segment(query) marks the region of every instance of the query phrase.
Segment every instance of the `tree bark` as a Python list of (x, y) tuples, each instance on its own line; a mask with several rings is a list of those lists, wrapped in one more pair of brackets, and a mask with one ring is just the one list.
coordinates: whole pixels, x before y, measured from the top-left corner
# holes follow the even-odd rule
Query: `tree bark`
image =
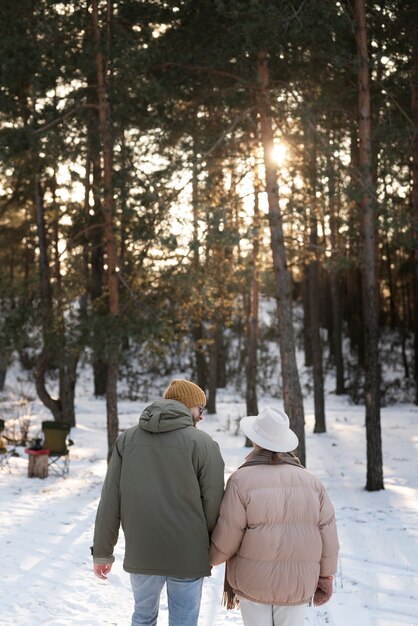
[(326, 432), (324, 389), (323, 364), (319, 317), (319, 262), (315, 259), (309, 263), (309, 288), (310, 318), (310, 330), (312, 347), (313, 365), (314, 399), (314, 408), (315, 418), (314, 433), (322, 433)]
[(413, 126), (412, 149), (412, 183), (411, 198), (412, 210), (413, 254), (414, 300), (414, 368), (415, 390), (415, 402), (418, 406), (418, 6), (416, 1), (412, 3), (411, 18), (410, 23), (413, 25), (411, 30), (412, 42), (411, 77), (411, 114)]
[(208, 391), (207, 410), (209, 414), (216, 414), (217, 377), (219, 342), (219, 321), (213, 321), (209, 330), (209, 363), (208, 386)]
[(76, 373), (79, 357), (79, 351), (70, 348), (66, 350), (64, 359), (59, 368), (59, 378), (60, 398), (62, 410), (61, 420), (69, 424), (74, 428), (76, 425), (75, 402)]
[[(93, 200), (92, 215), (90, 215), (90, 206), (88, 206), (88, 224), (92, 227), (89, 231), (89, 243), (91, 270), (89, 289), (92, 307), (93, 324), (92, 337), (92, 352), (93, 386), (95, 396), (106, 396), (108, 370), (102, 329), (106, 322), (106, 314), (103, 299), (105, 281), (103, 239), (103, 227), (104, 219), (101, 195), (102, 179), (100, 136), (99, 120), (96, 111), (92, 111), (88, 116), (87, 127), (87, 141), (91, 164), (91, 171), (92, 181), (91, 188)], [(91, 103), (97, 106), (97, 79), (89, 74), (88, 81)]]
[(34, 378), (37, 394), (42, 403), (50, 410), (55, 420), (62, 421), (62, 405), (60, 399), (52, 397), (47, 390), (46, 385), (46, 375), (49, 362), (49, 358), (45, 347), (44, 346), (37, 358), (34, 370)]
[[(200, 264), (199, 241), (199, 230), (198, 226), (199, 218), (199, 197), (196, 138), (193, 138), (193, 157), (192, 180), (192, 198), (193, 220), (193, 250), (192, 265), (194, 282), (193, 280), (192, 292), (195, 288), (194, 283), (199, 284), (201, 271)], [(197, 383), (204, 391), (207, 387), (207, 369), (205, 356), (204, 343), (203, 341), (204, 337), (202, 321), (202, 315), (193, 316), (192, 323), (192, 334), (194, 345), (195, 366)]]
[(45, 220), (43, 198), (43, 194), (38, 173), (36, 172), (34, 186), (34, 199), (39, 250), (39, 270), (40, 284), (41, 306), (41, 319), (44, 332), (47, 334), (52, 331), (52, 317), (53, 303), (51, 281), (51, 276), (48, 253), (48, 245), (47, 241)]
[(196, 381), (199, 387), (204, 390), (207, 388), (207, 371), (203, 338), (204, 340), (202, 323), (196, 320), (192, 325), (192, 334), (194, 345), (195, 367), (196, 377)]
[(43, 340), (43, 346), (41, 351), (36, 360), (36, 364), (34, 368), (34, 373), (35, 387), (39, 398), (44, 405), (49, 409), (56, 420), (62, 420), (62, 405), (60, 399), (52, 398), (46, 387), (46, 374), (51, 362), (51, 355), (56, 342), (54, 327), (53, 312), (53, 304), (47, 239), (45, 221), (43, 198), (43, 194), (39, 178), (39, 173), (35, 173), (34, 190), (34, 200), (39, 250), (40, 303), (40, 310)]
[(309, 281), (309, 272), (308, 265), (304, 262), (302, 273), (302, 290), (303, 312), (303, 330), (304, 350), (305, 362), (304, 360), (305, 367), (311, 367), (313, 363), (312, 346), (310, 329), (311, 325), (310, 316)]
[(5, 386), (5, 382), (9, 363), (9, 356), (8, 351), (4, 350), (6, 349), (1, 349), (0, 356), (0, 391), (3, 391)]
[(273, 129), (270, 106), (268, 58), (266, 51), (260, 51), (257, 57), (257, 70), (258, 84), (257, 101), (263, 147), (271, 239), (276, 295), (278, 310), (279, 342), (284, 402), (284, 408), (289, 417), (291, 426), (299, 438), (297, 453), (303, 464), (305, 464), (304, 412), (302, 392), (297, 368), (294, 332), (292, 314), (292, 279), (287, 267), (282, 218), (279, 202), (279, 197), (276, 167), (272, 158), (272, 151), (274, 146)]
[[(34, 371), (35, 386), (39, 399), (51, 412), (55, 420), (68, 422), (71, 426), (76, 426), (74, 401), (75, 395), (76, 370), (79, 356), (79, 350), (69, 348), (66, 344), (64, 314), (62, 308), (61, 281), (58, 254), (58, 224), (54, 225), (55, 241), (55, 251), (54, 274), (57, 287), (57, 295), (54, 307), (51, 280), (51, 275), (47, 241), (42, 190), (38, 176), (36, 176), (35, 185), (35, 206), (39, 248), (41, 311), (41, 319), (43, 331), (43, 347), (38, 357)], [(53, 398), (47, 390), (46, 381), (47, 370), (52, 366), (57, 367), (59, 372), (58, 383), (59, 390), (58, 398)]]
[(396, 281), (392, 267), (392, 254), (390, 240), (389, 242), (388, 237), (385, 243), (386, 255), (386, 270), (388, 283), (389, 295), (389, 317), (390, 327), (393, 332), (397, 328), (398, 318), (396, 303), (398, 300), (397, 288)]
[[(362, 292), (362, 283), (361, 270), (354, 261), (351, 263), (346, 274), (346, 296), (345, 318), (347, 321), (347, 331), (352, 349), (357, 351), (358, 367), (364, 370), (364, 332)], [(358, 138), (358, 122), (350, 124), (350, 189), (352, 201), (352, 209), (349, 218), (348, 258), (355, 259), (360, 256), (360, 245), (359, 238), (356, 234), (362, 228), (359, 224), (361, 210), (358, 189), (358, 179), (360, 168)]]
[(224, 328), (224, 324), (220, 323), (218, 333), (218, 340), (217, 363), (217, 388), (224, 389), (227, 385), (227, 371), (226, 366), (228, 359), (228, 353), (227, 344), (225, 338)]
[(52, 191), (54, 212), (53, 230), (54, 234), (54, 268), (55, 290), (55, 314), (57, 330), (57, 341), (59, 352), (57, 359), (57, 363), (59, 374), (59, 398), (61, 406), (61, 420), (67, 423), (72, 427), (76, 427), (75, 399), (76, 371), (79, 359), (81, 347), (74, 342), (68, 341), (66, 334), (66, 330), (65, 315), (63, 306), (62, 279), (59, 252), (59, 211), (55, 194), (56, 184), (54, 172), (54, 178)]
[(83, 247), (82, 262), (84, 285), (84, 292), (80, 299), (80, 308), (84, 320), (87, 320), (91, 278), (90, 271), (90, 256), (89, 241), (87, 235), (90, 222), (90, 204), (91, 182), (91, 166), (92, 164), (90, 143), (88, 137), (88, 128), (87, 130), (87, 137), (86, 156), (85, 167), (84, 190), (84, 216), (83, 225), (86, 234), (83, 238)]
[(315, 418), (314, 433), (321, 433), (326, 432), (325, 411), (323, 362), (320, 329), (320, 288), (318, 242), (318, 210), (316, 196), (317, 180), (317, 157), (316, 134), (316, 124), (314, 114), (313, 119), (308, 126), (306, 133), (305, 151), (307, 163), (310, 201), (310, 214), (308, 218), (309, 226), (309, 243), (308, 248), (310, 255), (308, 267), (308, 290), (309, 314), (309, 337), (312, 354), (312, 365), (314, 400), (314, 410)]
[(335, 176), (332, 159), (328, 158), (328, 165), (329, 205), (330, 227), (331, 255), (330, 288), (331, 290), (332, 334), (333, 354), (335, 364), (336, 384), (335, 392), (337, 396), (345, 393), (344, 377), (344, 364), (342, 344), (342, 325), (340, 299), (340, 290), (338, 265), (340, 252), (339, 249), (339, 224), (337, 204), (337, 190), (335, 182)]
[(358, 73), (359, 133), (359, 159), (362, 183), (361, 188), (362, 236), (362, 266), (363, 302), (365, 337), (365, 390), (367, 453), (367, 473), (366, 488), (369, 492), (384, 489), (380, 412), (380, 370), (378, 349), (379, 333), (378, 290), (376, 271), (376, 225), (375, 192), (372, 173), (373, 169), (371, 138), (371, 123), (366, 14), (364, 0), (355, 0), (356, 38), (359, 68)]
[(253, 243), (250, 273), (250, 279), (249, 292), (247, 300), (247, 305), (246, 342), (247, 346), (246, 373), (246, 407), (247, 415), (258, 415), (257, 387), (257, 376), (258, 360), (257, 356), (258, 344), (258, 317), (259, 295), (259, 277), (258, 260), (260, 243), (259, 241), (260, 223), (259, 200), (259, 189), (257, 183), (254, 188), (254, 194)]
[[(114, 230), (114, 208), (112, 186), (112, 173), (113, 147), (107, 85), (107, 73), (102, 48), (102, 41), (99, 23), (98, 6), (97, 0), (92, 0), (93, 34), (96, 48), (95, 57), (97, 76), (97, 91), (100, 135), (102, 147), (103, 167), (104, 244), (107, 260), (107, 283), (109, 302), (109, 332), (107, 348), (107, 359), (108, 369), (106, 398), (107, 420), (108, 450), (108, 461), (110, 458), (114, 444), (119, 433), (119, 426), (117, 406), (117, 390), (119, 363), (119, 290), (116, 240)], [(107, 5), (107, 28), (110, 28), (111, 6), (108, 0)]]

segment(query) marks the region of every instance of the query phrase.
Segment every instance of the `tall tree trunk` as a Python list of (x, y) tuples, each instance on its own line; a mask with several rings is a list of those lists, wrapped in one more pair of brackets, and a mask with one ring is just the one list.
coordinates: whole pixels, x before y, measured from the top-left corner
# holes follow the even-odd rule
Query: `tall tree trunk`
[(328, 163), (329, 214), (330, 218), (331, 263), (330, 279), (331, 297), (332, 321), (332, 332), (333, 354), (335, 364), (336, 384), (335, 395), (341, 395), (345, 393), (344, 378), (344, 363), (342, 345), (342, 321), (341, 316), (339, 274), (338, 265), (340, 253), (339, 247), (339, 224), (337, 204), (337, 187), (335, 181), (335, 175), (332, 158), (329, 156)]
[(401, 322), (402, 326), (401, 331), (401, 345), (402, 361), (404, 369), (404, 375), (407, 380), (410, 378), (410, 370), (408, 360), (408, 355), (406, 346), (408, 334), (408, 325), (407, 302), (407, 289), (408, 289), (403, 280), (401, 280), (400, 291), (401, 291), (402, 311)]
[(340, 289), (338, 271), (333, 268), (331, 272), (331, 299), (333, 324), (332, 333), (333, 351), (335, 363), (336, 386), (335, 391), (336, 395), (341, 395), (345, 393), (344, 372), (344, 364), (342, 344), (342, 326), (340, 300)]
[(309, 335), (312, 353), (312, 364), (315, 420), (314, 433), (326, 433), (324, 390), (323, 358), (320, 331), (320, 287), (318, 241), (318, 209), (316, 197), (317, 179), (317, 156), (315, 112), (306, 131), (305, 151), (307, 155), (307, 165), (310, 202), (309, 229), (309, 244), (310, 258), (308, 268), (309, 331)]
[(46, 349), (44, 347), (37, 358), (36, 364), (34, 370), (34, 378), (37, 394), (42, 403), (49, 409), (53, 416), (54, 420), (62, 421), (62, 406), (59, 398), (53, 398), (49, 393), (46, 386), (46, 376), (49, 365), (49, 360)]
[[(75, 409), (74, 405), (75, 393), (76, 371), (79, 355), (79, 350), (68, 348), (65, 333), (65, 323), (62, 305), (61, 282), (58, 253), (58, 225), (57, 220), (53, 227), (55, 256), (54, 261), (54, 276), (57, 288), (57, 295), (54, 308), (51, 280), (51, 275), (47, 241), (42, 190), (38, 174), (35, 181), (35, 206), (39, 248), (40, 282), (41, 320), (43, 331), (43, 347), (38, 357), (34, 371), (35, 385), (39, 399), (51, 412), (55, 420), (68, 422), (71, 426), (75, 426)], [(58, 381), (59, 392), (57, 398), (53, 398), (47, 390), (46, 381), (47, 370), (52, 366), (57, 367), (59, 372)]]
[(59, 374), (58, 378), (59, 386), (59, 397), (61, 404), (61, 419), (72, 427), (76, 427), (75, 399), (76, 371), (80, 354), (80, 346), (73, 343), (67, 339), (66, 330), (65, 315), (63, 305), (64, 300), (62, 289), (62, 280), (59, 250), (59, 210), (56, 198), (56, 182), (54, 173), (53, 185), (52, 190), (54, 214), (53, 226), (54, 242), (54, 266), (55, 292), (55, 314), (57, 329), (57, 342), (59, 349), (59, 354), (57, 359), (57, 363)]
[(397, 288), (396, 281), (392, 267), (392, 262), (393, 262), (390, 242), (388, 236), (385, 243), (386, 255), (386, 269), (388, 282), (389, 296), (389, 315), (390, 327), (393, 332), (397, 327), (398, 317), (396, 303), (398, 301), (397, 292)]
[(411, 32), (412, 40), (411, 79), (411, 114), (413, 125), (412, 152), (412, 190), (411, 194), (414, 255), (413, 273), (414, 279), (414, 366), (415, 392), (415, 402), (418, 406), (418, 5), (416, 1), (412, 3), (411, 18), (410, 22), (412, 26)]
[(51, 276), (48, 251), (48, 245), (46, 231), (43, 196), (39, 175), (38, 172), (35, 176), (34, 190), (36, 222), (37, 228), (39, 252), (39, 267), (40, 285), (41, 307), (41, 320), (44, 333), (48, 335), (52, 330), (53, 302), (51, 282)]
[(75, 402), (76, 373), (79, 357), (79, 352), (78, 350), (67, 347), (65, 352), (65, 356), (59, 367), (59, 381), (60, 397), (62, 409), (62, 421), (66, 422), (72, 427), (76, 426)]
[(106, 313), (103, 300), (105, 279), (104, 272), (103, 235), (102, 236), (103, 214), (102, 207), (98, 197), (101, 183), (101, 175), (100, 160), (93, 165), (93, 178), (94, 216), (93, 218), (94, 224), (98, 226), (91, 231), (91, 282), (90, 291), (93, 309), (92, 314), (95, 318), (93, 326), (92, 364), (93, 370), (93, 387), (95, 396), (106, 396), (108, 368), (105, 345), (101, 329), (106, 323)]
[[(320, 306), (319, 299), (320, 295), (319, 278), (319, 261), (315, 259), (309, 262), (309, 293), (310, 315), (310, 331), (312, 348), (313, 364), (314, 400), (314, 408), (315, 418), (314, 433), (320, 433), (326, 432), (324, 389), (323, 362), (320, 329), (320, 323), (319, 314)], [(316, 240), (317, 234), (316, 218), (311, 218), (311, 243), (315, 248), (317, 244)]]
[(56, 342), (53, 315), (53, 302), (48, 251), (44, 210), (43, 195), (39, 173), (36, 171), (34, 185), (34, 201), (39, 249), (40, 302), (40, 310), (43, 340), (43, 347), (37, 358), (34, 373), (35, 386), (39, 399), (49, 409), (56, 420), (62, 420), (62, 406), (59, 398), (55, 400), (49, 393), (46, 386), (46, 373), (51, 364), (52, 356)]
[(209, 331), (209, 364), (208, 387), (208, 393), (207, 410), (209, 414), (216, 414), (217, 377), (218, 356), (219, 346), (219, 322), (215, 319), (211, 325)]
[(279, 342), (284, 401), (284, 408), (289, 417), (292, 428), (299, 438), (299, 444), (297, 452), (303, 464), (305, 464), (304, 410), (302, 392), (297, 368), (295, 342), (292, 314), (292, 280), (287, 265), (281, 210), (279, 204), (279, 197), (276, 167), (272, 155), (274, 144), (270, 104), (268, 60), (266, 51), (260, 51), (257, 58), (258, 95), (257, 101), (264, 155), (267, 194), (269, 211), (269, 219), (277, 304), (278, 308)]
[[(328, 305), (331, 301), (331, 289), (330, 274), (320, 264), (319, 269), (319, 282), (320, 294), (319, 298), (320, 300), (319, 304), (320, 318), (320, 328), (326, 329), (326, 335), (329, 348), (329, 353), (330, 357), (334, 358), (334, 348), (332, 339), (333, 335), (333, 331), (332, 308)], [(323, 232), (328, 231), (326, 226)]]
[[(347, 280), (346, 285), (347, 296), (345, 313), (347, 321), (347, 333), (350, 339), (351, 347), (357, 351), (358, 367), (364, 369), (364, 331), (362, 293), (362, 285), (361, 270), (353, 261), (349, 266), (346, 276)], [(352, 200), (352, 209), (349, 218), (349, 242), (348, 258), (355, 259), (360, 256), (360, 251), (359, 238), (355, 234), (362, 228), (359, 225), (359, 218), (361, 211), (360, 202), (358, 198), (358, 183), (360, 166), (359, 157), (358, 134), (358, 122), (350, 124), (350, 165), (349, 169), (350, 177), (350, 193)]]
[[(194, 284), (198, 284), (201, 273), (200, 263), (199, 242), (199, 230), (198, 226), (199, 220), (199, 197), (196, 138), (194, 138), (193, 149), (192, 190), (193, 228), (193, 250), (192, 265), (194, 282), (192, 289), (195, 289)], [(203, 341), (204, 337), (202, 321), (202, 314), (204, 314), (199, 303), (199, 315), (196, 315), (195, 307), (193, 310), (194, 314), (192, 321), (192, 334), (194, 346), (195, 365), (196, 373), (196, 382), (204, 391), (207, 387), (207, 372), (204, 345)]]
[(257, 357), (258, 341), (258, 317), (259, 295), (259, 279), (258, 260), (260, 243), (259, 241), (260, 223), (259, 200), (259, 188), (257, 183), (254, 187), (254, 207), (253, 230), (253, 244), (250, 271), (250, 281), (248, 293), (247, 304), (246, 343), (247, 347), (246, 372), (246, 407), (247, 415), (258, 415), (257, 387), (257, 373), (258, 361)]
[[(93, 388), (95, 396), (106, 396), (108, 368), (106, 358), (106, 348), (102, 330), (106, 325), (106, 317), (107, 313), (103, 299), (105, 279), (104, 272), (103, 225), (104, 219), (101, 194), (102, 182), (101, 152), (100, 139), (100, 126), (97, 111), (87, 112), (87, 149), (89, 157), (91, 173), (91, 189), (93, 201), (92, 214), (90, 212), (90, 205), (89, 194), (86, 198), (86, 216), (88, 227), (89, 255), (91, 266), (89, 285), (89, 295), (91, 300), (93, 321), (92, 328), (92, 352)], [(87, 75), (88, 90), (90, 104), (98, 107), (97, 90), (97, 76), (91, 68)], [(86, 36), (92, 35), (91, 31)], [(90, 187), (90, 177), (88, 183)]]
[(90, 144), (87, 138), (84, 187), (84, 215), (83, 226), (85, 233), (83, 239), (82, 267), (84, 283), (84, 292), (80, 299), (80, 308), (85, 322), (88, 312), (89, 295), (91, 279), (90, 266), (90, 254), (88, 236), (90, 220), (90, 206), (91, 180), (91, 166), (92, 165)]
[(4, 348), (0, 348), (0, 392), (4, 390), (7, 372), (9, 366), (11, 354), (11, 350), (7, 347), (2, 347)]
[(8, 367), (6, 358), (3, 353), (1, 354), (0, 355), (0, 392), (4, 390), (7, 371), (7, 367)]
[(192, 334), (194, 345), (195, 366), (196, 378), (196, 382), (204, 391), (207, 387), (207, 377), (203, 330), (202, 323), (198, 320), (192, 323)]
[(221, 322), (219, 325), (218, 338), (217, 365), (217, 388), (222, 389), (226, 388), (227, 382), (227, 371), (226, 366), (228, 359), (228, 353), (226, 340), (225, 339), (224, 326)]
[[(93, 34), (96, 48), (95, 57), (97, 76), (97, 89), (100, 135), (102, 147), (103, 165), (103, 200), (104, 222), (104, 244), (107, 260), (107, 283), (109, 302), (109, 331), (107, 349), (107, 361), (108, 369), (106, 399), (108, 447), (108, 459), (109, 461), (119, 430), (119, 426), (117, 406), (117, 390), (119, 363), (119, 290), (117, 259), (117, 250), (114, 225), (114, 208), (112, 186), (112, 172), (113, 146), (111, 130), (110, 109), (108, 100), (107, 79), (107, 73), (102, 48), (102, 40), (99, 23), (98, 6), (98, 0), (92, 0)], [(110, 29), (111, 11), (110, 0), (107, 1), (107, 28)]]
[[(347, 294), (345, 315), (347, 320), (347, 333), (351, 343), (351, 347), (357, 351), (358, 367), (364, 368), (364, 334), (362, 333), (363, 327), (363, 306), (361, 270), (352, 263), (349, 267), (345, 274), (346, 282), (346, 290)], [(357, 253), (350, 250), (349, 256)], [(349, 247), (352, 249), (352, 245)]]
[(371, 122), (366, 16), (364, 0), (355, 0), (356, 37), (359, 67), (358, 74), (359, 116), (359, 155), (362, 184), (361, 193), (362, 228), (362, 255), (363, 303), (365, 334), (365, 393), (367, 448), (367, 473), (366, 488), (369, 492), (384, 489), (380, 412), (380, 378), (378, 345), (379, 333), (378, 290), (376, 271), (376, 225), (375, 192), (372, 173)]
[(310, 329), (311, 328), (310, 309), (309, 286), (309, 266), (304, 262), (302, 273), (302, 291), (303, 313), (303, 329), (304, 351), (305, 360), (304, 361), (305, 367), (311, 367), (313, 363), (312, 345)]

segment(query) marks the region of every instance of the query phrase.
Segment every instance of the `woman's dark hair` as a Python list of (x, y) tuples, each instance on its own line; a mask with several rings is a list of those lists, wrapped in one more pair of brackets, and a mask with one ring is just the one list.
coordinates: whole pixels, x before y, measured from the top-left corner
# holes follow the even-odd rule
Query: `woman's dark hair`
[(278, 452), (271, 451), (261, 447), (262, 446), (257, 446), (260, 451), (268, 453), (270, 456), (270, 462), (273, 464), (279, 464), (283, 462), (281, 457), (282, 453)]
[(274, 464), (278, 464), (282, 462), (281, 455), (281, 453), (277, 452), (270, 451), (270, 455), (271, 463)]
[(289, 457), (289, 456), (296, 460), (300, 462), (300, 461), (296, 455), (292, 452), (283, 453), (281, 452), (276, 452), (262, 448), (258, 446), (261, 451), (267, 452), (270, 456), (270, 462), (273, 464), (278, 464), (286, 462), (283, 458), (283, 455)]

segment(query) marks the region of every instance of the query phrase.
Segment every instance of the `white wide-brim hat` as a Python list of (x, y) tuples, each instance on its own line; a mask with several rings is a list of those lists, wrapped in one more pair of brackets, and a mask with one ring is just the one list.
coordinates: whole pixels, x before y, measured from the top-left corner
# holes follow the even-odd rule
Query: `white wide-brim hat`
[(290, 429), (288, 416), (283, 411), (269, 407), (262, 409), (258, 416), (248, 416), (241, 419), (240, 426), (248, 438), (254, 443), (264, 449), (276, 452), (289, 452), (297, 448), (299, 441), (297, 435)]

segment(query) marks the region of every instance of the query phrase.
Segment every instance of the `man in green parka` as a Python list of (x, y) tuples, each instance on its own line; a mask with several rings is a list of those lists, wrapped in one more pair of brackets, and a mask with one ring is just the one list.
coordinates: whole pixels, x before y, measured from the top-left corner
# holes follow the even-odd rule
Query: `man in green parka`
[(167, 584), (169, 626), (196, 626), (199, 614), (203, 577), (210, 575), (209, 555), (210, 535), (217, 520), (224, 487), (224, 463), (217, 443), (206, 433), (195, 428), (206, 404), (206, 396), (200, 387), (187, 380), (172, 380), (164, 395), (164, 400), (154, 402), (143, 411), (138, 425), (127, 430), (116, 441), (103, 487), (96, 518), (93, 548), (94, 573), (101, 579), (106, 579), (114, 560), (113, 552), (121, 524), (125, 537), (124, 569), (130, 573), (135, 605), (131, 626), (156, 626), (160, 596), (163, 585)]

